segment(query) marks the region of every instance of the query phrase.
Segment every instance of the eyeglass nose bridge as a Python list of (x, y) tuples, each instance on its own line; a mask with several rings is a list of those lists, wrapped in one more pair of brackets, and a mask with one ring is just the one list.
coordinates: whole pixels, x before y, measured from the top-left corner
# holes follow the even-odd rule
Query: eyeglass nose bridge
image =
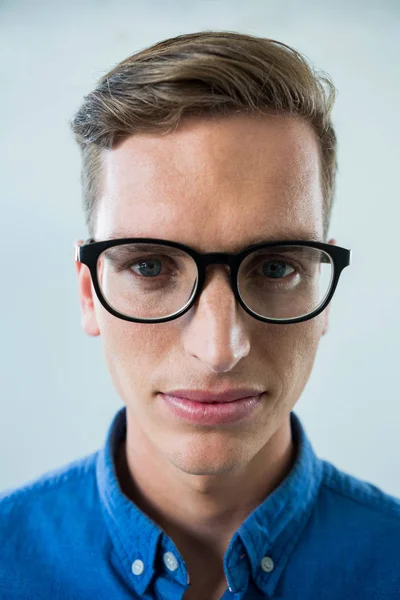
[(211, 253), (203, 255), (202, 260), (204, 267), (215, 264), (221, 264), (228, 265), (232, 270), (236, 267), (238, 263), (238, 259), (236, 255), (225, 253)]
[(228, 274), (231, 289), (236, 300), (246, 309), (243, 302), (240, 297), (238, 289), (237, 277), (239, 266), (241, 261), (241, 257), (237, 255), (228, 253), (223, 253), (210, 253), (201, 255), (200, 261), (198, 263), (199, 275), (199, 279), (197, 283), (195, 295), (192, 302), (197, 302), (203, 291), (206, 278), (206, 270), (208, 266), (215, 265), (226, 265), (229, 267)]
[(229, 267), (229, 276), (234, 292), (236, 287), (235, 282), (235, 278), (241, 261), (239, 256), (234, 254), (219, 252), (221, 253), (214, 253), (202, 254), (200, 262), (198, 266), (200, 269), (200, 279), (204, 282), (206, 274), (206, 267), (213, 265), (225, 265)]

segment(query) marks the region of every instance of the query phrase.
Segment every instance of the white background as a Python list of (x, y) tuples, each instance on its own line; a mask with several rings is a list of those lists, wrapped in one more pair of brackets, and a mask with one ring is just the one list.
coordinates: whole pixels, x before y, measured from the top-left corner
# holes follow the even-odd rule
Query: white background
[(321, 341), (312, 375), (294, 410), (302, 420), (317, 454), (347, 472), (400, 498), (400, 438), (399, 351), (400, 260), (399, 245), (400, 198), (399, 191), (400, 4), (396, 0), (329, 2), (320, 0), (297, 2), (288, 0), (118, 1), (0, 1), (0, 68), (1, 262), (0, 327), (1, 336), (0, 489), (13, 487), (101, 447), (112, 416), (122, 404), (113, 387), (103, 355), (101, 338), (88, 338), (81, 329), (72, 242), (87, 237), (81, 205), (79, 153), (68, 127), (69, 119), (100, 76), (125, 57), (150, 44), (175, 35), (208, 29), (239, 31), (277, 39), (296, 47), (318, 67), (330, 73), (339, 92), (333, 117), (339, 139), (339, 178), (330, 234), (340, 245), (353, 249), (352, 265), (344, 271), (331, 307), (330, 331)]

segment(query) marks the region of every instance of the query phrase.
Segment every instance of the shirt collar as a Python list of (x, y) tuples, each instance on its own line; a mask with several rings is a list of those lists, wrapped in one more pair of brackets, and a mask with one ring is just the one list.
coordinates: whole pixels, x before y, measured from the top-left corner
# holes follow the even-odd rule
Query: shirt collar
[[(294, 465), (284, 480), (245, 520), (232, 538), (224, 558), (224, 567), (230, 590), (235, 593), (248, 587), (250, 575), (261, 592), (272, 595), (315, 503), (322, 477), (322, 462), (316, 455), (298, 416), (292, 411), (290, 415), (292, 434), (297, 451)], [(159, 569), (163, 559), (170, 571), (169, 576), (184, 587), (190, 581), (185, 563), (174, 543), (160, 527), (123, 494), (116, 475), (115, 456), (121, 440), (126, 436), (126, 409), (124, 405), (115, 415), (108, 431), (104, 447), (97, 453), (96, 474), (102, 509), (111, 537), (124, 569), (136, 592), (143, 595)], [(178, 559), (171, 567), (171, 556)]]

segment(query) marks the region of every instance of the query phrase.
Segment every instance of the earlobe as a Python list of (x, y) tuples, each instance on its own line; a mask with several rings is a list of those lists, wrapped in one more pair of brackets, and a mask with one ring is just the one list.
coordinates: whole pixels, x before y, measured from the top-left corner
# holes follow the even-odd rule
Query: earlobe
[(323, 313), (324, 317), (324, 321), (323, 328), (321, 336), (323, 336), (327, 333), (329, 326), (329, 313), (330, 305), (328, 305), (328, 306)]
[(97, 322), (95, 311), (91, 277), (89, 269), (85, 264), (75, 261), (78, 277), (78, 287), (81, 312), (81, 321), (82, 327), (86, 334), (92, 336), (96, 336), (100, 335), (100, 331)]

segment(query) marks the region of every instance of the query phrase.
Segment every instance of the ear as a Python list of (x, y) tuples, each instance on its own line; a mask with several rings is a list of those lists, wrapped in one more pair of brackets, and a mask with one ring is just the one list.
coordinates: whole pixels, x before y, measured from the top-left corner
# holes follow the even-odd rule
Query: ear
[[(327, 333), (329, 326), (329, 318), (330, 308), (331, 304), (329, 304), (327, 308), (323, 311), (323, 327), (321, 336), (325, 335)], [(336, 241), (335, 239), (331, 239), (328, 243), (334, 245), (336, 245)]]
[(329, 326), (329, 317), (330, 303), (327, 308), (323, 311), (323, 327), (322, 331), (321, 336), (325, 335), (327, 333)]
[(75, 259), (75, 247), (84, 243), (83, 240), (78, 240), (74, 246), (74, 256), (78, 277), (78, 287), (81, 312), (81, 321), (82, 327), (86, 334), (92, 336), (96, 336), (100, 335), (100, 331), (97, 322), (94, 303), (94, 296), (95, 292), (92, 286), (92, 282), (89, 269), (86, 264), (81, 263)]

